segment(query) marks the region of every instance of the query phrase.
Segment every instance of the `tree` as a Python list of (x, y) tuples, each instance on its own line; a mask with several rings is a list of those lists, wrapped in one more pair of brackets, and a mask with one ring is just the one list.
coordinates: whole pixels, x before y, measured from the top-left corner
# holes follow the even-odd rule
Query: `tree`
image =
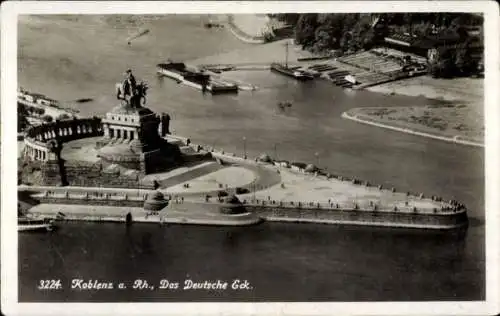
[(471, 47), (471, 40), (467, 39), (466, 41), (458, 44), (456, 48), (455, 58), (454, 63), (455, 61), (455, 67), (459, 75), (469, 75), (477, 71), (478, 62), (472, 58)]
[(422, 23), (415, 24), (412, 28), (412, 32), (419, 37), (425, 37), (431, 34), (432, 33), (433, 25), (432, 23), (428, 22), (420, 22)]
[(314, 44), (316, 27), (318, 27), (318, 14), (301, 14), (298, 20), (297, 25), (295, 32), (295, 38), (297, 43), (303, 46), (303, 48), (310, 47)]
[(428, 57), (428, 67), (429, 71), (434, 78), (444, 78), (449, 77), (453, 75), (455, 71), (455, 55), (453, 50), (447, 48), (443, 48), (439, 48), (433, 49), (432, 57)]
[(319, 51), (322, 51), (332, 49), (338, 49), (340, 46), (340, 40), (342, 36), (342, 25), (343, 15), (339, 14), (324, 14), (319, 16), (318, 21), (320, 25), (315, 32), (315, 41), (314, 48)]
[(288, 13), (284, 14), (276, 14), (271, 17), (273, 17), (280, 21), (284, 22), (291, 25), (296, 26), (301, 15), (296, 13)]
[(360, 20), (354, 25), (351, 34), (351, 39), (348, 49), (352, 51), (357, 51), (365, 48), (368, 44), (368, 46), (372, 44), (371, 41), (373, 41), (373, 36), (374, 34), (368, 21)]

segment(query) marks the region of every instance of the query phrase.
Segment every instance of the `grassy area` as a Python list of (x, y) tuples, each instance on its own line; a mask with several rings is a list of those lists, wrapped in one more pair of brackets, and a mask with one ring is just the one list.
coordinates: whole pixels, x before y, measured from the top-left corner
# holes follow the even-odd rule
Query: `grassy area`
[(484, 140), (484, 104), (483, 100), (484, 88), (484, 79), (474, 78), (436, 79), (428, 76), (396, 81), (368, 88), (368, 90), (381, 93), (419, 96), (441, 101), (427, 106), (388, 108), (366, 108), (356, 109), (349, 113), (367, 117), (377, 122), (386, 123), (392, 126), (408, 128), (417, 131), (431, 133), (442, 136), (459, 136), (480, 141)]
[(405, 107), (360, 108), (349, 111), (349, 114), (357, 115), (360, 118), (367, 118), (372, 121), (387, 124), (391, 126), (406, 128), (416, 131), (451, 137), (458, 136), (476, 140), (482, 142), (484, 135), (484, 127), (483, 120), (478, 118), (473, 106), (459, 103), (459, 104), (444, 103), (436, 105)]
[(479, 113), (482, 114), (484, 87), (484, 80), (479, 78), (465, 78), (443, 79), (436, 79), (429, 76), (423, 76), (395, 81), (367, 88), (370, 91), (388, 94), (395, 94), (413, 96), (420, 96), (432, 99), (468, 103), (474, 105)]

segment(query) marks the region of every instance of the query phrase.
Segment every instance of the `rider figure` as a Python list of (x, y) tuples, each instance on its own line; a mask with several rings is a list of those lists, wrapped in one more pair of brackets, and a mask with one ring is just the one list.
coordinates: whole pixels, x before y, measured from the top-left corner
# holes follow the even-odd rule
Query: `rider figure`
[(121, 100), (131, 106), (137, 108), (141, 107), (141, 101), (146, 102), (145, 95), (146, 97), (147, 85), (143, 82), (137, 83), (135, 78), (130, 69), (125, 72), (125, 78), (122, 83), (117, 83), (116, 86), (117, 98)]
[(129, 95), (131, 97), (135, 96), (137, 84), (135, 78), (132, 73), (132, 69), (128, 69), (125, 74), (125, 79), (123, 83), (123, 90), (125, 95)]

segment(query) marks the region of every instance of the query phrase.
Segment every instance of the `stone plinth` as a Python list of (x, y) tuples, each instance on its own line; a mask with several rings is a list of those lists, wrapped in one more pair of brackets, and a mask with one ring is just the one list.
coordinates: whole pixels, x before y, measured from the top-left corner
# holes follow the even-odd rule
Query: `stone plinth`
[[(168, 124), (169, 119), (164, 114), (159, 116), (149, 109), (145, 107), (134, 107), (128, 104), (124, 104), (116, 107), (111, 110), (102, 121), (104, 133), (104, 137), (99, 141), (97, 146), (99, 149), (98, 157), (108, 164), (116, 164), (129, 169), (137, 170), (144, 175), (160, 170), (173, 164), (175, 159), (171, 157), (174, 154), (166, 150), (168, 143), (160, 136), (168, 131), (168, 126), (162, 126)], [(162, 125), (161, 132), (159, 127), (161, 122)]]

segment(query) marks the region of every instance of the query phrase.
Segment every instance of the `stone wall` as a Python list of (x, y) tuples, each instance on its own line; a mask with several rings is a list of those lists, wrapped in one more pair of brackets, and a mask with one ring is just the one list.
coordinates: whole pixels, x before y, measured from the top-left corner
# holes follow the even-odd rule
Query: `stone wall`
[(467, 214), (464, 210), (454, 213), (439, 213), (431, 214), (427, 213), (409, 212), (377, 211), (358, 210), (330, 209), (296, 208), (269, 206), (259, 206), (245, 205), (246, 209), (250, 211), (255, 212), (264, 219), (292, 221), (329, 222), (348, 223), (352, 224), (357, 223), (361, 225), (427, 228), (433, 229), (438, 228), (445, 229), (466, 226), (468, 222)]
[(63, 120), (30, 127), (26, 132), (26, 138), (31, 138), (40, 141), (45, 142), (51, 139), (57, 138), (64, 142), (87, 137), (99, 136), (103, 135), (101, 123), (101, 119), (97, 117), (92, 118)]
[(134, 200), (129, 200), (105, 199), (79, 198), (71, 197), (66, 198), (62, 197), (45, 197), (34, 197), (41, 203), (49, 204), (84, 205), (109, 206), (120, 207), (143, 207), (144, 201)]
[[(137, 175), (130, 176), (121, 174), (119, 170), (113, 171), (107, 171), (101, 163), (93, 163), (82, 161), (63, 161), (65, 160), (44, 162), (38, 161), (30, 161), (28, 164), (19, 159), (18, 172), (19, 180), (23, 183), (29, 183), (35, 185), (60, 186), (68, 185), (71, 186), (102, 187), (144, 189), (154, 189), (154, 184), (147, 182), (140, 182)], [(32, 176), (35, 172), (39, 173), (36, 177)]]
[(112, 171), (105, 169), (101, 163), (93, 163), (78, 161), (65, 161), (64, 166), (68, 185), (75, 186), (96, 187), (133, 188), (153, 189), (153, 184), (143, 183), (139, 184), (139, 179), (137, 175), (122, 175), (119, 170), (112, 170)]
[(99, 136), (103, 134), (100, 118), (94, 117), (96, 118), (78, 119), (71, 119), (42, 124), (42, 125), (33, 126), (27, 129), (24, 139), (25, 148), (24, 149), (23, 156), (34, 161), (46, 161), (58, 159), (51, 148), (51, 142), (58, 144), (78, 139), (89, 137)]

